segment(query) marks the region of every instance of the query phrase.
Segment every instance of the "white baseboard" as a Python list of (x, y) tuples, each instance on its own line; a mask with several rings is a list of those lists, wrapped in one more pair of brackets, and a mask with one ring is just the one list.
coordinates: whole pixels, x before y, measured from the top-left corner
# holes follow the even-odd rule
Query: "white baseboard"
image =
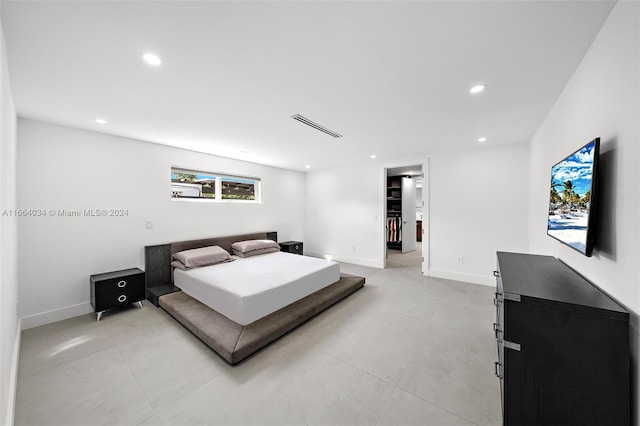
[(33, 315), (24, 316), (21, 320), (23, 330), (63, 320), (90, 313), (94, 311), (90, 303), (86, 302), (78, 304)]
[(11, 363), (11, 368), (9, 374), (8, 392), (7, 399), (6, 416), (3, 424), (7, 426), (13, 426), (15, 414), (16, 391), (17, 385), (17, 379), (19, 363), (19, 359), (21, 340), (21, 319), (18, 319)]
[(313, 252), (309, 252), (305, 251), (304, 255), (312, 257), (323, 258), (323, 259), (328, 258), (335, 261), (340, 262), (348, 263), (358, 265), (381, 269), (383, 266), (378, 262), (368, 259), (351, 257), (328, 255)]
[(429, 269), (428, 276), (438, 278), (460, 281), (493, 287), (495, 287), (495, 278), (488, 276), (482, 276), (467, 274), (465, 274), (448, 271), (433, 269)]

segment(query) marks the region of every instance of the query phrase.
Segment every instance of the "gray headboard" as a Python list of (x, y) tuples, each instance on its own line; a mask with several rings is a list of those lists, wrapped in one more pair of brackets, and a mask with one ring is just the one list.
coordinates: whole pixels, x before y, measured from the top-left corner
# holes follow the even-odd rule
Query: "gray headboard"
[(255, 233), (245, 234), (175, 242), (159, 245), (145, 246), (145, 274), (146, 288), (171, 285), (173, 281), (173, 276), (170, 264), (172, 260), (172, 255), (180, 251), (208, 246), (217, 245), (231, 253), (231, 245), (235, 242), (254, 239), (269, 239), (277, 242), (277, 232), (261, 232)]

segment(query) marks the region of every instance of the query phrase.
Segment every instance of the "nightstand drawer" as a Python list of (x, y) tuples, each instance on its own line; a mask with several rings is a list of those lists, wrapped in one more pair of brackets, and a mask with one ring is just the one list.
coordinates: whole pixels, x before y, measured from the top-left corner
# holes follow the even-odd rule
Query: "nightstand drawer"
[(142, 272), (137, 274), (96, 281), (95, 291), (97, 296), (100, 295), (105, 295), (113, 293), (119, 293), (131, 290), (131, 289), (140, 288), (144, 289), (144, 275)]
[(128, 290), (119, 292), (100, 294), (96, 295), (94, 308), (97, 312), (122, 306), (137, 302), (145, 298), (145, 292), (143, 287), (135, 288), (132, 287)]

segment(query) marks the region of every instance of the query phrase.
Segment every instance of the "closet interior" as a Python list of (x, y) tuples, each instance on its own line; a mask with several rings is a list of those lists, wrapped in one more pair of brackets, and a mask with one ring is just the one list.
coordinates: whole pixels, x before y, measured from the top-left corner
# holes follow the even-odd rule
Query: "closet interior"
[(402, 178), (399, 176), (391, 176), (387, 178), (387, 223), (386, 227), (387, 233), (387, 248), (402, 250)]

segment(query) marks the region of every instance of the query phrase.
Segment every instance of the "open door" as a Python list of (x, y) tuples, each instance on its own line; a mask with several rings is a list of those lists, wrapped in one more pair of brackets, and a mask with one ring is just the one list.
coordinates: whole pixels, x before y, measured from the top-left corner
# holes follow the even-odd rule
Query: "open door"
[(402, 253), (404, 253), (416, 250), (416, 241), (417, 237), (416, 230), (416, 191), (415, 182), (413, 179), (406, 177), (402, 177)]

